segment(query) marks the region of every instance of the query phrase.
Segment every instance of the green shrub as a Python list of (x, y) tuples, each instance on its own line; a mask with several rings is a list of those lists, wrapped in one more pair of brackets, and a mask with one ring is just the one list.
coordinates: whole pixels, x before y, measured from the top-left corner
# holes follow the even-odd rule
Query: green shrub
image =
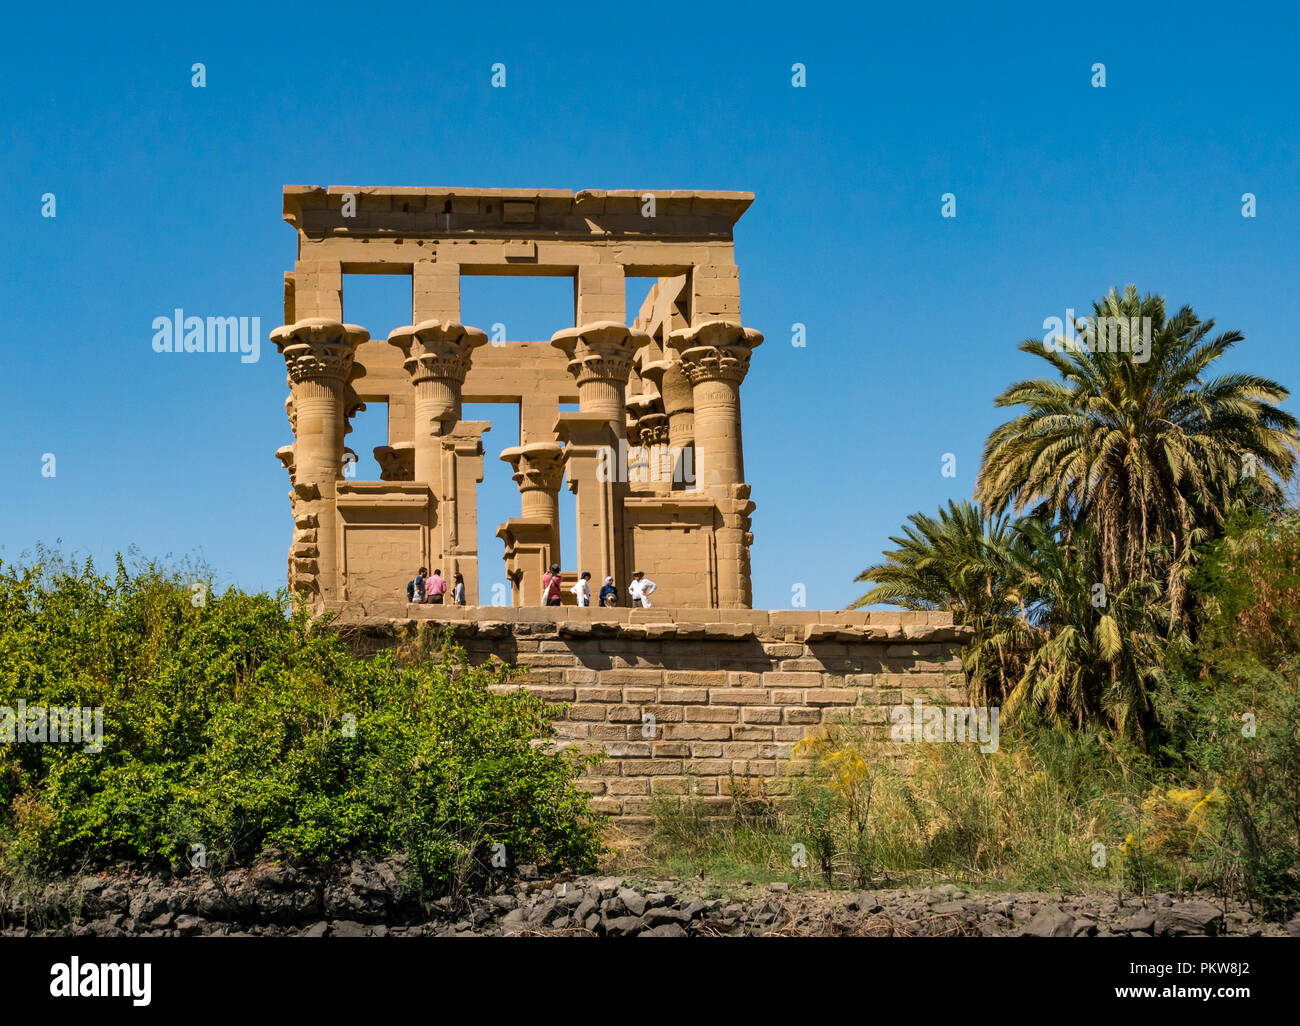
[(1199, 609), (1194, 648), (1180, 655), (1169, 687), (1161, 697), (1162, 747), (1169, 761), (1185, 764), (1196, 787), (1221, 794), (1221, 808), (1205, 833), (1225, 888), (1239, 891), (1279, 912), (1300, 904), (1300, 656), (1300, 516), (1256, 514), (1234, 520), (1221, 538), (1206, 547), (1192, 582)]
[(545, 701), (519, 690), (491, 689), (515, 681), (518, 672), (500, 664), (472, 668), (448, 635), (434, 658), (403, 665), (390, 651), (367, 661), (355, 657), (329, 624), (289, 612), (285, 595), (220, 594), (152, 565), (128, 572), (120, 557), (112, 580), (86, 566), (49, 574), (38, 568), (0, 568), (0, 706), (103, 708), (102, 752), (69, 743), (0, 744), (0, 870), (12, 875), (123, 861), (180, 863), (198, 843), (216, 863), (243, 864), (269, 849), (321, 864), (361, 854), (408, 853), (421, 891), (442, 891), (483, 876), (498, 842), (511, 862), (590, 870), (601, 847), (599, 828), (574, 780), (596, 756), (554, 750)]

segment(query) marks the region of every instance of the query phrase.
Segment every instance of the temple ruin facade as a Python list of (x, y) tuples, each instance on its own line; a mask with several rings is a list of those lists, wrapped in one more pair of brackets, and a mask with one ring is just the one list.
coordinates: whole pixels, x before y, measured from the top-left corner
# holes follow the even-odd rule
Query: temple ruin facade
[[(298, 259), (284, 281), (284, 324), (271, 334), (288, 370), (287, 411), (294, 441), (276, 453), (290, 475), (294, 534), (289, 556), (289, 588), (316, 610), (356, 610), (405, 598), (405, 585), (420, 565), (463, 576), (470, 605), (479, 596), (480, 553), (477, 500), (489, 421), (461, 419), (463, 403), (504, 403), (519, 408), (519, 439), (502, 453), (519, 489), (519, 511), (498, 527), (512, 605), (540, 605), (542, 574), (554, 562), (565, 569), (564, 602), (573, 602), (567, 586), (584, 570), (592, 573), (593, 595), (607, 576), (624, 592), (632, 571), (645, 571), (671, 605), (705, 609), (752, 607), (750, 560), (752, 500), (744, 475), (740, 389), (761, 334), (742, 325), (733, 228), (754, 197), (750, 193), (319, 187), (284, 188), (284, 219), (298, 231)], [(459, 284), (466, 275), (566, 276), (574, 282), (573, 319), (544, 341), (505, 340), (462, 322)], [(411, 323), (378, 339), (343, 318), (344, 274), (406, 275), (411, 280)], [(369, 401), (388, 404), (387, 444), (374, 450), (382, 480), (360, 481), (348, 475), (350, 419)], [(560, 488), (575, 493), (577, 552), (561, 552)], [(627, 278), (644, 279), (648, 291), (635, 319), (627, 324)]]

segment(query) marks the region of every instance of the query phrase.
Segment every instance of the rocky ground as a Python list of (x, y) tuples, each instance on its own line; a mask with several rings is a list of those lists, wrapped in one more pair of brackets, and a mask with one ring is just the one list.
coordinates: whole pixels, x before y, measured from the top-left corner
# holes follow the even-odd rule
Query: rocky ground
[(1119, 900), (1104, 894), (969, 893), (953, 886), (860, 892), (792, 890), (785, 884), (709, 887), (704, 881), (650, 880), (608, 876), (543, 879), (535, 867), (523, 867), (482, 895), (462, 900), (414, 901), (403, 889), (404, 862), (396, 858), (387, 861), (357, 860), (339, 874), (315, 873), (271, 862), (224, 873), (97, 875), (61, 885), (50, 884), (38, 895), (0, 886), (0, 936), (488, 936), (1071, 936), (1300, 935), (1300, 914), (1286, 924), (1268, 923), (1243, 905), (1165, 894)]

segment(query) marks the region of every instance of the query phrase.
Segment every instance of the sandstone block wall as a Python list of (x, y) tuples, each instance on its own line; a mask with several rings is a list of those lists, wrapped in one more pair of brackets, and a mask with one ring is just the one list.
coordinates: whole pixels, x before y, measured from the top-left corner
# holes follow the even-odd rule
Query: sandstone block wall
[(767, 794), (787, 794), (792, 750), (800, 739), (838, 718), (886, 729), (889, 709), (920, 697), (928, 704), (966, 704), (959, 652), (964, 634), (946, 613), (504, 607), (408, 607), (406, 616), (371, 616), (348, 623), (363, 653), (398, 644), (414, 630), (438, 632), (449, 624), (476, 664), (494, 657), (527, 668), (521, 687), (567, 708), (554, 722), (559, 744), (600, 745), (609, 757), (582, 781), (594, 808), (630, 827), (647, 826), (656, 795), (697, 795), (705, 806), (721, 811), (729, 805), (733, 779), (763, 777)]

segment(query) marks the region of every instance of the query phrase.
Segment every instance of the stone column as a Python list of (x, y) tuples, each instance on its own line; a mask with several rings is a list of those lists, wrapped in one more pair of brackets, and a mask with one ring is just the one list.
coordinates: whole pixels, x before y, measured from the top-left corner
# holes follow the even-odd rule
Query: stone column
[(523, 604), (541, 604), (540, 577), (550, 563), (561, 563), (558, 515), (558, 493), (564, 472), (564, 450), (559, 443), (546, 442), (506, 448), (499, 457), (515, 468), (513, 478), (521, 492), (521, 516), (507, 521), (497, 532), (507, 546), (507, 576), (514, 580), (522, 570), (519, 595)]
[(427, 320), (417, 324), (396, 329), (388, 337), (388, 342), (401, 350), (405, 358), (404, 364), (415, 389), (414, 412), (414, 480), (428, 485), (438, 501), (443, 497), (441, 437), (461, 418), (461, 388), (469, 369), (473, 350), (488, 342), (484, 331), (451, 321)]
[[(667, 415), (662, 409), (659, 397), (652, 393), (644, 393), (629, 400), (629, 408), (634, 416), (629, 429), (629, 444), (639, 448), (638, 463), (644, 462), (643, 473), (634, 476), (629, 469), (629, 483), (637, 483), (654, 490), (665, 490), (665, 486), (671, 488), (673, 468), (668, 451), (669, 428)], [(629, 451), (629, 466), (632, 462), (632, 455)]]
[(717, 511), (714, 536), (717, 566), (718, 603), (721, 608), (749, 608), (752, 601), (749, 553), (751, 543), (750, 516), (755, 507), (749, 496), (749, 486), (744, 483), (739, 388), (749, 366), (751, 350), (762, 342), (761, 334), (731, 321), (713, 320), (672, 332), (669, 343), (681, 353), (681, 371), (691, 384), (694, 415), (695, 475), (698, 489), (715, 500)]
[(477, 516), (477, 485), (483, 481), (483, 449), (482, 435), (492, 427), (489, 421), (462, 421), (457, 423), (451, 433), (442, 437), (444, 472), (447, 494), (442, 509), (442, 546), (445, 576), (451, 580), (455, 572), (461, 572), (464, 578), (467, 605), (479, 605), (479, 594)]
[(578, 387), (580, 412), (600, 413), (605, 416), (619, 439), (626, 439), (626, 389), (636, 351), (651, 341), (650, 336), (644, 332), (614, 321), (599, 321), (558, 332), (552, 337), (551, 344), (565, 353), (569, 360), (568, 367)]
[(674, 331), (670, 336), (670, 344), (680, 352), (682, 373), (691, 384), (694, 425), (695, 473), (700, 489), (720, 497), (732, 495), (732, 488), (743, 483), (739, 386), (748, 370), (751, 350), (762, 342), (762, 334), (729, 321), (709, 321), (699, 325)]
[(500, 458), (510, 463), (514, 471), (513, 478), (521, 492), (521, 515), (524, 519), (546, 520), (553, 524), (558, 537), (558, 493), (563, 475), (563, 447), (558, 443), (532, 443), (527, 445), (508, 448), (503, 451)]
[(667, 419), (667, 443), (672, 459), (672, 479), (675, 488), (690, 488), (695, 484), (694, 448), (694, 414), (692, 385), (683, 372), (676, 354), (670, 350), (664, 359), (643, 364), (640, 369), (643, 377), (652, 382), (659, 392)]
[(313, 592), (313, 606), (341, 597), (337, 521), (335, 501), (342, 462), (349, 380), (352, 373), (355, 348), (369, 338), (365, 329), (326, 318), (309, 318), (277, 328), (269, 336), (286, 361), (292, 402), (289, 409), (295, 433), (293, 449), (293, 485), (302, 502), (295, 514), (315, 521), (317, 557), (301, 566), (299, 580)]
[(614, 487), (619, 454), (609, 423), (599, 413), (561, 413), (555, 424), (555, 434), (564, 444), (565, 472), (570, 490), (575, 493), (576, 545), (574, 568), (579, 574), (585, 570), (593, 574), (593, 601), (606, 576), (614, 576), (617, 581), (626, 581), (624, 547), (617, 526), (621, 520), (615, 513)]

